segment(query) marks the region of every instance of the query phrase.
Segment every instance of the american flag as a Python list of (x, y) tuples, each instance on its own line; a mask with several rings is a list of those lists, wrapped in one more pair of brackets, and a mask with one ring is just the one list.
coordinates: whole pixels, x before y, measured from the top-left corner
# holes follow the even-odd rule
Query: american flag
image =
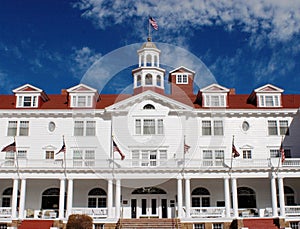
[(113, 152), (117, 152), (116, 151), (120, 154), (121, 158), (121, 160), (124, 160), (125, 158), (125, 156), (122, 152), (117, 145), (113, 139)]
[(16, 152), (16, 143), (14, 140), (14, 142), (4, 147), (1, 151), (2, 152)]
[(184, 144), (184, 153), (187, 153), (190, 148), (190, 146), (185, 143)]
[(283, 163), (285, 160), (285, 154), (283, 146), (283, 144), (281, 141), (280, 149), (279, 149), (281, 156), (281, 162)]
[(66, 153), (64, 152), (66, 152), (66, 147), (65, 142), (63, 139), (63, 144), (61, 148), (56, 154), (56, 155), (62, 152)]
[(158, 30), (158, 25), (156, 21), (153, 17), (149, 16), (149, 22), (153, 28), (154, 30)]
[(232, 154), (234, 158), (241, 156), (240, 155), (235, 146), (233, 142), (232, 145)]

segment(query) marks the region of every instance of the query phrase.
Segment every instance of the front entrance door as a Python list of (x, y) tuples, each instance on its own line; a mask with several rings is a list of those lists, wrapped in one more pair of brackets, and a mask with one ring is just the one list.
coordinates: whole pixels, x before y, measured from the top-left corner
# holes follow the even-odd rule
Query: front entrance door
[(167, 218), (168, 217), (167, 214), (168, 209), (167, 206), (167, 199), (163, 199), (161, 200), (162, 214), (162, 218)]
[(137, 217), (136, 213), (137, 201), (136, 199), (131, 199), (131, 218), (136, 218)]
[(141, 198), (141, 215), (144, 216), (150, 216), (148, 217), (154, 216), (158, 216), (158, 209), (157, 198), (153, 198), (153, 197), (151, 198)]

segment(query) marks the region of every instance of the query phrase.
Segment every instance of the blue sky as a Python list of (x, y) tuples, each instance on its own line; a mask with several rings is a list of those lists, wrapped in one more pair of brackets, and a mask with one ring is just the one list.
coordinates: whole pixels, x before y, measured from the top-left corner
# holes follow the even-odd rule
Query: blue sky
[[(203, 63), (213, 76), (216, 82), (228, 88), (235, 88), (238, 94), (249, 94), (254, 89), (269, 83), (284, 89), (286, 93), (300, 93), (300, 0), (253, 0), (249, 1), (241, 0), (194, 0), (184, 1), (180, 0), (166, 1), (145, 0), (141, 1), (119, 0), (112, 1), (102, 0), (0, 0), (0, 94), (9, 94), (14, 89), (24, 84), (29, 83), (44, 90), (47, 94), (59, 94), (62, 88), (69, 88), (81, 82), (86, 73), (93, 63), (112, 58), (110, 54), (116, 50), (129, 51), (121, 48), (133, 44), (145, 42), (147, 37), (148, 14), (154, 17), (158, 23), (160, 29), (152, 33), (153, 40), (161, 48), (159, 44), (168, 44), (167, 48), (174, 47), (161, 60), (162, 64), (174, 61), (173, 67), (180, 65), (186, 65), (193, 70), (197, 69), (198, 62), (189, 63), (189, 59), (176, 58), (176, 51), (183, 49)], [(104, 93), (118, 93), (128, 91), (129, 86), (132, 81), (131, 70), (134, 66), (129, 66), (124, 70), (111, 76), (111, 80), (105, 83)], [(199, 81), (199, 88), (206, 87), (209, 81)], [(104, 83), (99, 71), (98, 83)], [(198, 72), (196, 77), (201, 78), (202, 74)], [(178, 59), (182, 59), (182, 63), (178, 64)], [(112, 64), (117, 64), (114, 58)], [(134, 49), (133, 55), (137, 54)]]

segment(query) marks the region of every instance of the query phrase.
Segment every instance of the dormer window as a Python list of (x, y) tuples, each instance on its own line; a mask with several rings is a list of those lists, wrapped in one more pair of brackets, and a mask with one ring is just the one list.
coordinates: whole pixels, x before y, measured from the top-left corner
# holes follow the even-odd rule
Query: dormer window
[(73, 95), (71, 98), (72, 102), (71, 100), (72, 107), (91, 107), (92, 105), (92, 96), (90, 95)]
[(176, 84), (188, 84), (188, 75), (186, 74), (180, 74), (176, 75)]
[(38, 105), (38, 96), (36, 95), (30, 95), (22, 96), (24, 95), (21, 95), (17, 96), (17, 107), (37, 107)]
[(224, 107), (226, 103), (225, 96), (226, 95), (205, 95), (205, 106), (208, 107)]
[(279, 107), (280, 105), (280, 96), (278, 95), (272, 95), (268, 94), (266, 95), (262, 94), (258, 96), (259, 98), (259, 106), (262, 107)]

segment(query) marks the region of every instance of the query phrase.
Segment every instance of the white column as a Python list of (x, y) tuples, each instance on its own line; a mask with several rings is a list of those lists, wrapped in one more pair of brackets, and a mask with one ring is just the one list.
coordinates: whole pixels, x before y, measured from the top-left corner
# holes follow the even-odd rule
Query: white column
[(189, 218), (190, 218), (190, 206), (191, 198), (190, 200), (191, 195), (190, 188), (190, 180), (191, 179), (187, 178), (185, 180), (185, 201), (186, 213), (186, 217)]
[(283, 178), (281, 177), (279, 177), (278, 180), (279, 197), (280, 209), (280, 215), (283, 217), (285, 217), (285, 202), (284, 191), (284, 187)]
[(13, 186), (12, 201), (12, 219), (16, 219), (17, 217), (17, 206), (18, 190), (18, 185), (19, 181), (18, 179), (14, 179), (13, 182)]
[(116, 179), (116, 184), (115, 199), (115, 218), (120, 218), (120, 212), (121, 208), (120, 210), (121, 196), (121, 183), (120, 179)]
[(113, 203), (112, 199), (113, 197), (113, 186), (112, 179), (110, 179), (108, 180), (107, 197), (107, 210), (108, 218), (112, 218), (112, 209), (113, 205), (112, 207)]
[(60, 182), (60, 189), (59, 204), (59, 219), (63, 219), (64, 217), (64, 209), (65, 193), (65, 179), (61, 179)]
[(68, 218), (70, 214), (71, 215), (72, 214), (73, 200), (73, 179), (68, 179), (68, 187), (67, 202), (67, 213), (66, 217)]
[(22, 179), (21, 182), (21, 189), (20, 196), (19, 211), (19, 217), (17, 218), (22, 219), (24, 218), (25, 203), (26, 189), (26, 179)]
[(237, 189), (237, 182), (236, 178), (232, 178), (231, 180), (232, 186), (232, 195), (233, 211), (235, 219), (237, 216), (238, 218), (238, 204)]
[(177, 178), (177, 217), (180, 218), (182, 217), (182, 206), (183, 208), (182, 203), (182, 178)]
[(273, 217), (277, 217), (278, 216), (277, 207), (277, 201), (276, 186), (276, 182), (275, 177), (272, 173), (271, 180), (271, 193), (272, 203), (272, 207)]
[(228, 219), (230, 216), (230, 193), (229, 182), (229, 178), (224, 178), (224, 190), (225, 206), (225, 214)]

